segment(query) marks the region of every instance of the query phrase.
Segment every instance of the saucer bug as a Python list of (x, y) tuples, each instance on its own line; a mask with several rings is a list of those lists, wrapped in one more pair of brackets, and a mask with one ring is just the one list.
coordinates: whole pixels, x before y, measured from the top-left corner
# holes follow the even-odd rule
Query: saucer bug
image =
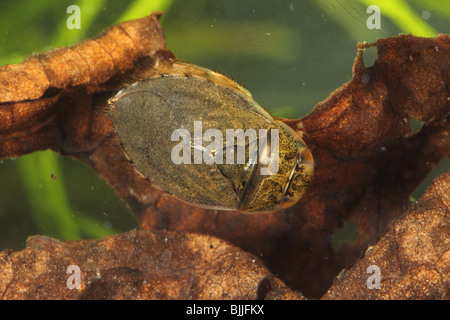
[(110, 112), (115, 129), (125, 153), (137, 171), (162, 190), (181, 200), (196, 206), (224, 210), (236, 210), (247, 213), (269, 212), (290, 207), (298, 201), (311, 183), (314, 167), (312, 154), (300, 136), (293, 129), (282, 122), (274, 119), (269, 113), (254, 101), (250, 93), (243, 87), (221, 74), (187, 63), (176, 61), (165, 67), (161, 66), (158, 74), (149, 75), (119, 91), (109, 102)]

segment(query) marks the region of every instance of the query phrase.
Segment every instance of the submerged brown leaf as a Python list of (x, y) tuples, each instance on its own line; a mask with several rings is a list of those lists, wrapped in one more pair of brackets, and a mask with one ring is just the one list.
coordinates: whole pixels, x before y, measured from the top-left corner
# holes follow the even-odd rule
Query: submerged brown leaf
[[(393, 227), (387, 235), (376, 245), (368, 250), (365, 257), (349, 269), (342, 272), (336, 281), (324, 297), (326, 299), (450, 299), (450, 172), (436, 179), (421, 199), (412, 206), (405, 215), (395, 220)], [(367, 272), (369, 266), (375, 266), (379, 268), (380, 287), (369, 289), (366, 284), (368, 279), (371, 284), (375, 284), (375, 278), (367, 279), (374, 274)]]
[[(109, 236), (97, 241), (80, 240), (63, 242), (42, 236), (35, 236), (28, 239), (27, 248), (19, 252), (1, 252), (0, 257), (0, 296), (4, 299), (266, 299), (302, 299), (302, 295), (294, 292), (270, 274), (260, 261), (251, 255), (214, 237), (199, 235), (168, 232), (132, 231), (118, 235)], [(75, 284), (73, 266), (80, 267), (80, 289), (74, 288)]]
[[(166, 50), (161, 29), (157, 21), (159, 13), (145, 18), (125, 23), (110, 29), (97, 39), (87, 41), (75, 47), (58, 49), (41, 56), (33, 56), (23, 63), (0, 68), (0, 157), (12, 157), (49, 148), (81, 160), (93, 167), (117, 192), (128, 204), (144, 230), (159, 230), (178, 231), (177, 236), (182, 237), (184, 232), (211, 235), (225, 240), (261, 258), (266, 267), (292, 288), (299, 290), (308, 297), (318, 298), (329, 289), (333, 279), (342, 269), (358, 261), (368, 246), (376, 244), (389, 230), (392, 220), (407, 211), (410, 195), (429, 172), (440, 160), (450, 156), (449, 117), (450, 41), (448, 36), (442, 35), (432, 39), (420, 38), (408, 35), (378, 40), (375, 44), (360, 44), (353, 69), (354, 79), (331, 94), (327, 100), (317, 105), (309, 115), (299, 120), (283, 119), (295, 129), (304, 132), (304, 139), (312, 150), (315, 161), (315, 175), (313, 186), (296, 206), (284, 211), (260, 215), (251, 215), (202, 209), (187, 205), (157, 190), (148, 182), (140, 177), (129, 164), (112, 132), (112, 122), (105, 110), (106, 102), (118, 89), (125, 78), (143, 66), (154, 73), (170, 64), (171, 51)], [(346, 221), (353, 222), (360, 234), (354, 242), (347, 241), (338, 247), (333, 246), (333, 236)], [(142, 271), (118, 269), (104, 273), (106, 278), (117, 276), (130, 285), (137, 285), (143, 276)], [(136, 297), (109, 287), (98, 286), (85, 292), (86, 297)], [(378, 58), (372, 67), (364, 67), (363, 50), (371, 45), (377, 48)], [(166, 278), (166, 285), (181, 293), (162, 291), (166, 297), (182, 297), (183, 285)], [(413, 132), (409, 123), (410, 117), (425, 122), (420, 130)], [(190, 295), (200, 298), (225, 298), (212, 292), (202, 294), (190, 291)], [(416, 247), (410, 254), (420, 259), (422, 254)], [(440, 236), (443, 242), (449, 229), (447, 223)], [(5, 271), (2, 277), (13, 278), (12, 271)], [(329, 295), (345, 299), (345, 293)], [(408, 298), (406, 291), (403, 296), (397, 298)], [(156, 59), (163, 63), (155, 65)]]

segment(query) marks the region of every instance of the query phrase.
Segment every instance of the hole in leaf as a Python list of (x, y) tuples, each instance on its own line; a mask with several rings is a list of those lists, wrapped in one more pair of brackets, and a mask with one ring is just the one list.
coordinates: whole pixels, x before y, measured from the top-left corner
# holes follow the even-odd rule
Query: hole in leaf
[(377, 54), (376, 49), (375, 47), (369, 47), (364, 50), (363, 59), (365, 67), (372, 67), (377, 58)]
[(442, 174), (450, 170), (450, 158), (446, 158), (446, 159), (441, 160), (437, 166), (435, 166), (422, 182), (411, 196), (410, 199), (413, 202), (418, 200), (425, 192), (428, 187), (432, 184), (433, 180)]
[(343, 225), (340, 229), (336, 230), (332, 237), (332, 244), (335, 250), (338, 250), (339, 248), (342, 244), (343, 243), (347, 241), (353, 242), (357, 240), (359, 236), (359, 232), (355, 223), (350, 221), (344, 221)]
[(420, 130), (425, 123), (425, 122), (415, 119), (411, 118), (409, 119), (411, 130), (414, 132), (416, 132)]

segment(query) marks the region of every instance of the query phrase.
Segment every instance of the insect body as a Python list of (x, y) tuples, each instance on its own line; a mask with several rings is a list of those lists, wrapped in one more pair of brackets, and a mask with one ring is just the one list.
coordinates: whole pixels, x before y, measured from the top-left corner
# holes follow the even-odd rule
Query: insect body
[(166, 192), (184, 201), (198, 206), (226, 210), (238, 210), (242, 212), (268, 212), (292, 206), (300, 199), (311, 181), (313, 173), (313, 157), (300, 136), (291, 128), (282, 122), (273, 119), (270, 114), (255, 102), (248, 91), (223, 75), (190, 64), (174, 62), (167, 73), (150, 76), (125, 88), (109, 101), (111, 114), (117, 134), (125, 151), (137, 170), (149, 179), (152, 183)]

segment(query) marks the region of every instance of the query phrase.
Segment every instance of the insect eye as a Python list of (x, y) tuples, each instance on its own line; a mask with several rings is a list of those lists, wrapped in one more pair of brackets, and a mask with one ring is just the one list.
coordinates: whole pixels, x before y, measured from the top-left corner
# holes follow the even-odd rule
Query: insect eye
[(304, 166), (312, 166), (313, 168), (314, 162), (313, 157), (311, 151), (307, 148), (300, 153), (297, 164), (297, 167)]
[(280, 207), (284, 209), (293, 206), (302, 196), (307, 185), (305, 179), (305, 173), (307, 177), (307, 175), (312, 174), (313, 168), (313, 159), (310, 150), (306, 147), (298, 156), (297, 161), (295, 166), (290, 175), (289, 180), (284, 191), (283, 198), (280, 203)]

